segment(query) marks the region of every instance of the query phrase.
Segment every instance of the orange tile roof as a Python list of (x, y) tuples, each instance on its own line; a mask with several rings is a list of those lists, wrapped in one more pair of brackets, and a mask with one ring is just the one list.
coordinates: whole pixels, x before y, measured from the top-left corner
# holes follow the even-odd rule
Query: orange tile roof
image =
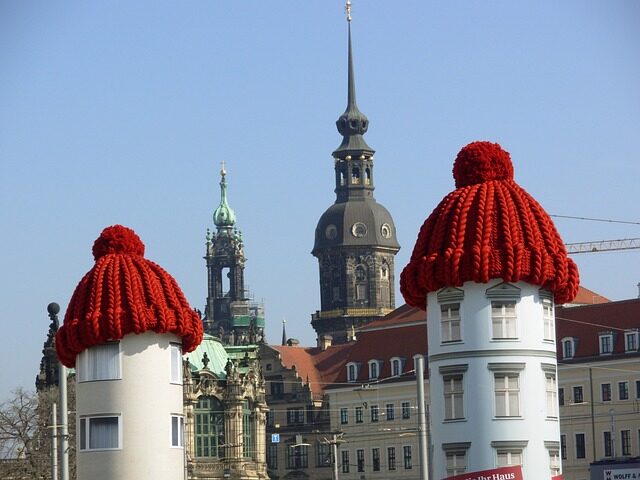
[(570, 305), (587, 305), (604, 303), (610, 301), (609, 299), (590, 290), (584, 287), (580, 286), (578, 292), (576, 296), (570, 303)]

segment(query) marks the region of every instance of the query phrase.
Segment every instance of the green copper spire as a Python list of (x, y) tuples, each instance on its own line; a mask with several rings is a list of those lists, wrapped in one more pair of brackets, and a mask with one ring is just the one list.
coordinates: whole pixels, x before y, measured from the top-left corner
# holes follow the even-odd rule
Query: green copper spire
[(358, 108), (356, 101), (355, 81), (352, 46), (351, 31), (351, 4), (348, 0), (347, 5), (348, 37), (348, 96), (347, 107), (344, 113), (340, 116), (336, 122), (337, 129), (343, 137), (342, 143), (334, 152), (334, 156), (338, 156), (342, 153), (347, 154), (367, 152), (371, 154), (375, 152), (367, 144), (362, 136), (367, 132), (369, 122), (367, 118)]
[(213, 216), (214, 224), (219, 228), (229, 228), (235, 226), (236, 220), (235, 213), (228, 204), (227, 195), (226, 170), (225, 169), (224, 162), (222, 162), (220, 174), (221, 176), (220, 186), (221, 192), (221, 197), (220, 204), (214, 212)]

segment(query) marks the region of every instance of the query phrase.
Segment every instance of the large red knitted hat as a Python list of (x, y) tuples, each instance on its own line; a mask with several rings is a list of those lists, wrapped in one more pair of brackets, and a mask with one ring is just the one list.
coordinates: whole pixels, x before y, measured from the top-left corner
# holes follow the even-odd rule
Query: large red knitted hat
[(183, 352), (193, 351), (201, 342), (203, 335), (202, 322), (198, 315), (189, 305), (176, 281), (160, 266), (144, 258), (144, 245), (134, 230), (118, 225), (104, 229), (93, 245), (93, 254), (96, 261), (95, 265), (82, 279), (74, 291), (65, 315), (64, 324), (56, 334), (56, 348), (60, 362), (69, 367), (74, 367), (77, 355), (85, 349), (109, 340), (118, 340), (130, 333), (140, 334), (146, 331), (154, 331), (158, 333), (173, 333), (183, 338)]
[(421, 228), (410, 261), (401, 274), (401, 291), (407, 303), (417, 308), (425, 309), (427, 293), (449, 286), (460, 287), (467, 281), (482, 283), (499, 278), (509, 282), (521, 281), (540, 286), (553, 292), (556, 303), (567, 303), (575, 297), (580, 282), (576, 265), (567, 255), (564, 245), (550, 217), (536, 201), (514, 181), (510, 155), (496, 143), (484, 142), (473, 142), (463, 148), (458, 154), (453, 167), (456, 189), (444, 198), (427, 219)]

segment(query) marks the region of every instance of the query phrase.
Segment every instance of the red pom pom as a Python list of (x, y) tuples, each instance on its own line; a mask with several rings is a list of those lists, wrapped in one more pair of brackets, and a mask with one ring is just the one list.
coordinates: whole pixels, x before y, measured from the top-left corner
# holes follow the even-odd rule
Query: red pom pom
[(99, 237), (94, 243), (92, 250), (95, 261), (108, 254), (127, 254), (144, 256), (145, 247), (138, 235), (132, 229), (119, 225), (114, 225), (104, 229)]
[(502, 149), (499, 144), (485, 141), (477, 141), (469, 144), (461, 149), (456, 158), (453, 168), (453, 174), (457, 188), (493, 180), (502, 180), (513, 179), (513, 167), (509, 153)]

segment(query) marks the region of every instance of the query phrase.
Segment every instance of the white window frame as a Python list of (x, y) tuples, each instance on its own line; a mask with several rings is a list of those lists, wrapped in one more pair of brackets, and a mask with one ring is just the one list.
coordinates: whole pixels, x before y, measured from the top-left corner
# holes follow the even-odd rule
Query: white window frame
[(563, 359), (569, 359), (574, 358), (575, 354), (575, 339), (572, 337), (565, 337), (561, 339), (562, 351), (562, 355)]
[[(625, 353), (632, 352), (637, 352), (639, 349), (640, 334), (639, 334), (638, 330), (633, 330), (631, 331), (625, 331)], [(633, 342), (636, 348), (629, 348), (629, 339), (633, 338)]]
[[(581, 404), (585, 403), (584, 396), (584, 386), (582, 385), (573, 385), (571, 391), (573, 404)], [(581, 397), (579, 402), (577, 398), (576, 397), (576, 391), (581, 391), (580, 395)]]
[[(630, 400), (629, 389), (629, 383), (626, 379), (622, 381), (618, 381), (617, 383), (618, 387), (618, 400), (621, 401), (626, 401)], [(626, 398), (622, 398), (621, 391), (621, 387), (622, 385), (626, 385), (625, 390), (626, 394)]]
[(346, 407), (341, 407), (340, 410), (340, 423), (341, 425), (345, 425), (349, 423), (349, 409)]
[(400, 357), (392, 357), (390, 360), (391, 371), (391, 375), (395, 377), (402, 375), (404, 367), (404, 363), (405, 363), (404, 359)]
[[(78, 382), (103, 381), (118, 380), (122, 379), (122, 352), (120, 342), (114, 341), (90, 347), (82, 351), (78, 356), (77, 366)], [(98, 371), (98, 367), (97, 362), (104, 361), (104, 357), (108, 349), (118, 348), (117, 357), (113, 366), (115, 371), (112, 373)]]
[[(587, 454), (587, 437), (585, 433), (583, 432), (574, 432), (574, 447), (575, 459), (585, 459)], [(582, 436), (583, 440), (584, 448), (583, 456), (581, 457), (578, 456), (578, 436)]]
[[(170, 424), (170, 437), (169, 441), (171, 448), (184, 448), (184, 416), (177, 414), (172, 414), (170, 417), (171, 426)], [(174, 443), (174, 432), (177, 427), (177, 443)]]
[(359, 371), (358, 364), (355, 362), (350, 362), (346, 364), (347, 374), (347, 381), (351, 383), (356, 382), (358, 377), (358, 369)]
[[(521, 373), (525, 367), (525, 363), (489, 363), (488, 368), (493, 372), (494, 382), (494, 415), (496, 419), (523, 418), (521, 396)], [(511, 399), (515, 396), (517, 412), (511, 412)], [(498, 415), (498, 404), (502, 404), (505, 415)], [(500, 400), (499, 396), (504, 396)]]
[[(633, 445), (631, 433), (631, 429), (620, 429), (620, 444), (621, 448), (620, 451), (620, 455), (624, 457), (630, 457), (633, 453)], [(624, 432), (628, 433), (627, 434), (627, 438), (628, 442), (625, 442), (625, 437)], [(627, 453), (625, 453), (625, 443), (627, 443), (626, 447)]]
[(453, 343), (462, 341), (461, 308), (461, 303), (446, 303), (440, 305), (441, 325), (440, 331), (441, 337), (441, 343)]
[[(520, 441), (516, 440), (517, 441), (492, 441), (491, 444), (495, 451), (495, 466), (497, 467), (521, 465), (524, 466), (524, 452), (529, 440), (524, 440)], [(500, 464), (500, 455), (506, 455), (506, 464)], [(519, 463), (513, 461), (512, 456), (519, 455), (521, 459)]]
[(378, 360), (374, 359), (375, 360), (371, 360), (368, 362), (369, 376), (369, 380), (372, 380), (377, 379), (380, 377), (380, 373), (381, 367), (382, 362)]
[[(518, 340), (518, 319), (517, 302), (512, 300), (491, 301), (491, 324), (492, 340)], [(500, 307), (500, 314), (496, 314), (496, 309)], [(513, 312), (507, 311), (507, 309), (513, 307)]]
[(556, 441), (545, 441), (544, 444), (548, 451), (549, 459), (549, 467), (550, 475), (553, 477), (561, 473), (561, 463), (560, 442)]
[(544, 372), (545, 378), (546, 409), (548, 419), (558, 420), (557, 419), (559, 415), (558, 410), (558, 389), (556, 367), (552, 364), (542, 364), (541, 367)]
[(613, 333), (609, 332), (599, 334), (599, 351), (600, 355), (611, 355), (613, 352)]
[[(612, 400), (612, 391), (611, 384), (610, 382), (607, 382), (600, 384), (600, 391), (601, 401), (604, 402), (611, 402)], [(608, 399), (605, 399), (604, 392), (604, 386), (607, 385), (608, 387)]]
[[(78, 444), (80, 452), (95, 451), (122, 450), (122, 421), (121, 414), (92, 414), (90, 415), (81, 416), (78, 421)], [(90, 444), (91, 440), (92, 420), (101, 418), (117, 418), (117, 447), (98, 447), (92, 448)]]
[(445, 454), (445, 473), (446, 477), (458, 475), (466, 473), (467, 465), (467, 452), (471, 446), (471, 442), (458, 442), (454, 443), (443, 443), (442, 448)]
[(183, 385), (182, 364), (182, 347), (180, 343), (171, 342), (169, 350), (170, 350), (170, 383), (172, 384)]
[(545, 295), (544, 297), (541, 292), (541, 299), (543, 314), (543, 323), (544, 327), (543, 334), (543, 340), (552, 342), (555, 341), (555, 317), (554, 306), (552, 298), (549, 298)]
[(395, 420), (395, 403), (386, 403), (385, 406), (385, 413), (386, 421), (390, 421)]

